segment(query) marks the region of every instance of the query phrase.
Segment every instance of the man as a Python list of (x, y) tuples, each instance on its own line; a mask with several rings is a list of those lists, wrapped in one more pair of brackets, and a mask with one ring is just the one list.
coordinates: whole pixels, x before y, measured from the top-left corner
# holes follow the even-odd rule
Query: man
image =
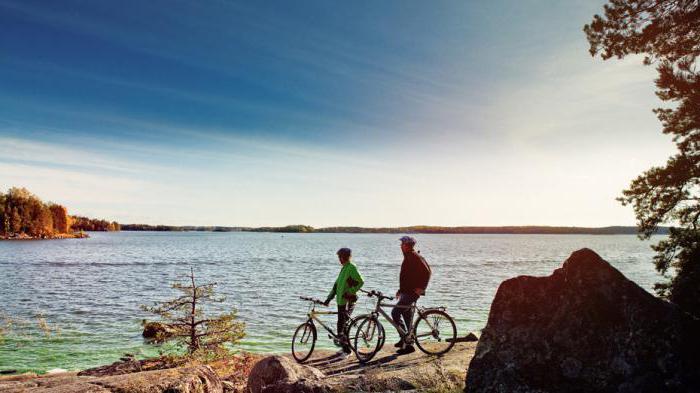
[[(431, 269), (423, 257), (417, 252), (414, 249), (416, 241), (413, 237), (407, 236), (400, 238), (402, 251), (404, 256), (400, 272), (400, 287), (396, 294), (398, 301), (397, 305), (402, 306), (409, 306), (418, 300), (420, 296), (426, 295), (424, 294), (431, 276)], [(405, 308), (395, 307), (392, 311), (392, 317), (395, 323), (405, 331), (412, 326), (412, 314), (410, 308)], [(398, 354), (406, 354), (416, 351), (411, 343), (405, 343), (403, 338), (394, 345), (399, 349)]]
[(364, 281), (357, 268), (351, 261), (351, 250), (348, 248), (342, 248), (337, 251), (338, 258), (342, 267), (332, 289), (325, 302), (326, 306), (335, 296), (338, 309), (337, 326), (337, 331), (342, 348), (342, 352), (346, 354), (352, 353), (347, 338), (344, 334), (344, 329), (354, 309), (355, 303), (357, 300), (356, 292), (363, 286)]

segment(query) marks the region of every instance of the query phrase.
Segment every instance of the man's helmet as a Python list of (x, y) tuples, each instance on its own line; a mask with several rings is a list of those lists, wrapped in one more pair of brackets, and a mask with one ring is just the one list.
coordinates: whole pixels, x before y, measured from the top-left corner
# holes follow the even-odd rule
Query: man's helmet
[(337, 251), (337, 255), (343, 257), (350, 257), (352, 252), (350, 248), (347, 248), (343, 247), (345, 248), (341, 248)]

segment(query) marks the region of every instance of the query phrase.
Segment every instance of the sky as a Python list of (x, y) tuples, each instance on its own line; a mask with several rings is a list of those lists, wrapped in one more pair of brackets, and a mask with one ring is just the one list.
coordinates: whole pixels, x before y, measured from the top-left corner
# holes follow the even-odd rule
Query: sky
[(582, 27), (602, 10), (603, 1), (363, 1), (341, 2), (315, 1), (55, 1), (0, 0), (0, 189), (24, 186), (41, 198), (68, 206), (70, 213), (131, 223), (184, 225), (267, 226), (302, 224), (317, 226), (488, 225), (550, 225), (583, 226), (634, 225), (633, 211), (615, 200), (634, 177), (651, 166), (662, 164), (674, 149), (651, 110), (661, 104), (654, 92), (655, 69), (643, 66), (639, 57), (605, 61), (590, 56)]

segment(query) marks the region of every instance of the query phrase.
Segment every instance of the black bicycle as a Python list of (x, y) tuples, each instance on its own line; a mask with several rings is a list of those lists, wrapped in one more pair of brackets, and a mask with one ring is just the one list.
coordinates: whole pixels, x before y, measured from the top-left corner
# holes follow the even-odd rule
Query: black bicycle
[[(408, 306), (401, 306), (394, 304), (383, 303), (383, 300), (393, 300), (393, 297), (387, 296), (378, 291), (360, 291), (377, 299), (375, 309), (372, 313), (358, 316), (349, 323), (348, 332), (352, 330), (353, 334), (350, 338), (352, 346), (358, 360), (362, 363), (370, 361), (382, 348), (386, 339), (384, 327), (379, 319), (380, 314), (396, 329), (404, 342), (409, 345), (415, 343), (422, 352), (431, 355), (441, 355), (451, 350), (456, 341), (456, 326), (452, 317), (446, 312), (444, 307), (430, 308), (416, 307), (415, 302)], [(395, 308), (394, 307), (410, 309), (413, 316), (417, 313), (417, 319), (413, 326), (408, 326), (406, 331), (394, 322), (390, 315), (384, 311), (383, 307)]]
[(336, 333), (332, 328), (327, 326), (318, 316), (321, 315), (337, 315), (339, 312), (327, 311), (316, 311), (316, 305), (327, 307), (328, 305), (317, 299), (306, 297), (300, 297), (300, 299), (310, 302), (311, 305), (307, 315), (308, 320), (297, 327), (292, 338), (292, 355), (297, 362), (302, 363), (310, 357), (314, 350), (317, 339), (317, 330), (314, 321), (318, 322), (328, 333), (336, 345), (342, 346), (344, 342), (349, 344), (348, 331), (352, 321), (351, 319), (345, 326), (344, 334)]

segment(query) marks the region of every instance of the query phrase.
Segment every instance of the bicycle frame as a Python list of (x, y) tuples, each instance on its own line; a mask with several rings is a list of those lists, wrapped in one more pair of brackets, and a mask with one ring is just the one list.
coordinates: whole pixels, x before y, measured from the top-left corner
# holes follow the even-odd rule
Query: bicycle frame
[(415, 316), (416, 309), (416, 304), (414, 301), (410, 306), (406, 306), (395, 304), (383, 303), (381, 298), (378, 298), (377, 305), (376, 303), (375, 309), (372, 313), (374, 316), (381, 315), (395, 328), (401, 337), (405, 339), (405, 338), (409, 337), (413, 327), (413, 317), (411, 320), (411, 326), (407, 326), (407, 331), (404, 331), (401, 326), (394, 322), (393, 318), (388, 314), (387, 314), (382, 307), (395, 308), (410, 309), (412, 315)]
[(306, 323), (314, 323), (311, 321), (316, 321), (320, 325), (330, 334), (331, 334), (333, 338), (338, 338), (338, 334), (326, 325), (318, 316), (321, 315), (337, 315), (339, 312), (327, 311), (317, 311), (314, 304), (311, 309), (307, 314), (308, 319)]
[[(432, 335), (432, 333), (426, 333), (413, 337), (413, 330), (416, 313), (417, 312), (420, 319), (425, 311), (435, 309), (444, 311), (444, 307), (430, 308), (426, 309), (417, 307), (415, 301), (408, 306), (406, 306), (395, 304), (383, 303), (381, 298), (378, 298), (375, 308), (371, 315), (375, 316), (382, 315), (386, 321), (387, 321), (396, 329), (400, 336), (400, 337), (409, 342), (420, 337), (424, 337)], [(391, 316), (384, 311), (383, 307), (394, 308), (410, 309), (412, 317), (411, 320), (411, 325), (406, 327), (408, 331), (405, 331), (395, 322)]]

